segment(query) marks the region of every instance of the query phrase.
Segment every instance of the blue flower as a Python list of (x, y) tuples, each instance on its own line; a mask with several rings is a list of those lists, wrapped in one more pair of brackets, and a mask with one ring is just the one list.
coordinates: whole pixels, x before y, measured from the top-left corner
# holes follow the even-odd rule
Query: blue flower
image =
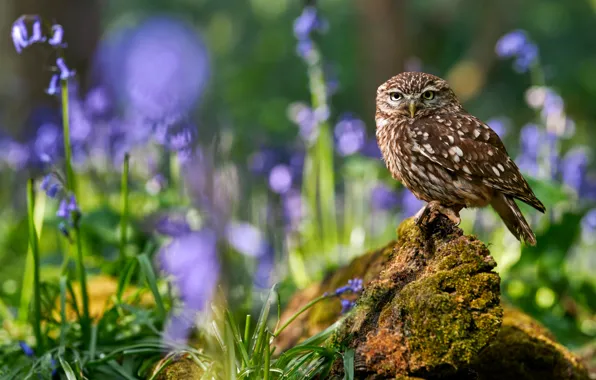
[(589, 163), (588, 156), (585, 149), (577, 148), (576, 149), (570, 150), (563, 158), (561, 162), (561, 175), (563, 183), (573, 189), (578, 193), (580, 193), (584, 186), (586, 177), (586, 173)]
[(59, 128), (54, 123), (44, 123), (39, 128), (33, 145), (33, 149), (39, 160), (45, 163), (51, 163), (58, 158), (61, 153), (60, 145), (61, 143), (61, 133)]
[[(17, 53), (21, 53), (23, 49), (35, 43), (41, 43), (46, 41), (46, 38), (43, 34), (41, 18), (36, 15), (23, 15), (13, 23), (11, 35)], [(28, 31), (27, 22), (32, 22), (32, 32), (30, 36)]]
[(412, 192), (405, 188), (402, 193), (401, 203), (402, 211), (405, 216), (411, 216), (415, 214), (424, 206), (424, 202), (418, 199)]
[(295, 20), (294, 25), (294, 33), (297, 39), (302, 40), (308, 38), (313, 31), (324, 32), (327, 30), (328, 25), (327, 21), (320, 17), (317, 10), (314, 6), (308, 6), (303, 9), (302, 14)]
[(60, 83), (60, 75), (58, 74), (53, 74), (50, 80), (50, 83), (48, 87), (45, 91), (48, 95), (56, 95), (61, 92)]
[(389, 210), (397, 207), (401, 203), (401, 199), (397, 193), (384, 184), (380, 183), (373, 188), (371, 194), (371, 202), (374, 209), (381, 210)]
[(51, 29), (52, 35), (48, 41), (48, 42), (51, 46), (58, 47), (65, 47), (65, 43), (64, 45), (63, 42), (64, 31), (62, 26), (58, 24), (54, 24)]
[(68, 209), (68, 202), (65, 200), (67, 199), (62, 199), (60, 202), (56, 215), (58, 218), (62, 218), (65, 219), (69, 218), (70, 214), (69, 210)]
[(265, 254), (268, 245), (263, 235), (260, 230), (251, 224), (244, 222), (232, 222), (227, 225), (226, 230), (226, 237), (229, 244), (237, 251), (247, 256), (255, 257), (259, 257)]
[(337, 296), (343, 295), (343, 294), (348, 292), (357, 293), (361, 292), (363, 289), (363, 280), (359, 278), (349, 279), (347, 285), (340, 287), (335, 290), (334, 295)]
[(289, 167), (283, 164), (279, 164), (274, 167), (271, 171), (269, 177), (269, 186), (274, 192), (279, 194), (283, 194), (290, 190), (292, 183), (292, 174)]
[(305, 215), (305, 211), (304, 202), (301, 195), (299, 191), (295, 190), (291, 190), (284, 195), (283, 200), (283, 207), (286, 226), (290, 231), (297, 229)]
[(106, 68), (111, 81), (116, 84), (116, 90), (122, 99), (126, 101), (131, 113), (141, 115), (144, 119), (172, 124), (184, 118), (196, 103), (203, 92), (209, 76), (209, 61), (206, 46), (193, 26), (171, 17), (154, 17), (144, 21), (136, 27), (110, 52), (114, 57), (104, 57), (107, 63)]
[(65, 62), (63, 58), (60, 57), (56, 59), (56, 65), (59, 71), (61, 80), (65, 80), (73, 76), (74, 76), (75, 72), (69, 69)]
[(216, 252), (217, 242), (215, 233), (207, 228), (175, 238), (169, 245), (161, 249), (159, 256), (161, 261), (162, 269), (173, 277), (173, 281), (179, 291), (186, 308), (196, 311), (204, 310), (211, 300), (217, 284), (220, 267)]
[(336, 140), (336, 146), (339, 154), (343, 156), (351, 155), (359, 151), (364, 145), (366, 138), (365, 125), (362, 120), (348, 116), (343, 116), (337, 124), (334, 132)]
[(588, 211), (583, 218), (581, 223), (583, 231), (588, 235), (591, 236), (596, 232), (596, 209), (591, 209), (593, 210)]
[(502, 58), (515, 58), (514, 63), (514, 69), (519, 72), (524, 72), (538, 59), (538, 47), (529, 40), (526, 32), (522, 30), (515, 30), (505, 35), (499, 39), (495, 47), (495, 50), (498, 56)]
[(522, 30), (515, 30), (508, 33), (503, 36), (498, 40), (496, 45), (495, 50), (498, 56), (502, 58), (508, 58), (513, 57), (519, 55), (527, 44), (528, 40), (526, 32)]
[(183, 236), (190, 233), (191, 229), (189, 225), (185, 219), (181, 217), (166, 216), (159, 219), (156, 224), (155, 229), (158, 233), (172, 237), (178, 237)]
[(487, 121), (486, 124), (490, 126), (500, 138), (504, 138), (507, 135), (508, 129), (509, 120), (508, 120), (504, 118), (492, 118)]
[(34, 351), (27, 343), (23, 341), (19, 341), (19, 345), (24, 354), (29, 357), (32, 358), (35, 356), (35, 352)]
[(346, 299), (341, 299), (341, 304), (342, 308), (341, 313), (344, 314), (348, 312), (354, 307), (355, 303), (356, 302)]

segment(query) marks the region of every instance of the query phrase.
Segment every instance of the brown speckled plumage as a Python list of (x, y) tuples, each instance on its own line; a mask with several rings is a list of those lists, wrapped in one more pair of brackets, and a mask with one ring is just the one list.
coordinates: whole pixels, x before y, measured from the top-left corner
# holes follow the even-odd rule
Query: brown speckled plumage
[(484, 207), (490, 204), (496, 210), (512, 233), (520, 240), (532, 245), (537, 244), (533, 232), (513, 199), (521, 200), (544, 213), (545, 207), (536, 197), (516, 165), (510, 157), (498, 135), (487, 125), (464, 110), (446, 81), (430, 74), (413, 72), (404, 72), (390, 79), (379, 87), (377, 92), (376, 129), (377, 140), (385, 162), (393, 177), (404, 184), (419, 199), (430, 202), (430, 206), (458, 221), (458, 213), (464, 207)]

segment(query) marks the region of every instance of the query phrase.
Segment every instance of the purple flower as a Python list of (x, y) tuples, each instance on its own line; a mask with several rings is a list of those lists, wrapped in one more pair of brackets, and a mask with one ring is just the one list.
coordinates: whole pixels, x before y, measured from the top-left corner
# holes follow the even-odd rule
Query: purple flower
[[(14, 22), (12, 26), (11, 36), (17, 53), (21, 53), (23, 49), (35, 43), (45, 42), (47, 38), (43, 35), (41, 19), (38, 15), (23, 15)], [(32, 22), (32, 32), (30, 36), (27, 27), (27, 22)]]
[(14, 170), (19, 170), (23, 168), (28, 164), (30, 157), (30, 152), (27, 146), (24, 145), (10, 139), (5, 140), (0, 140), (0, 163), (4, 163), (10, 167)]
[(301, 195), (299, 191), (295, 190), (291, 190), (284, 195), (283, 200), (283, 204), (284, 214), (288, 230), (295, 230), (299, 225), (303, 218), (305, 214), (304, 203)]
[(70, 213), (68, 207), (68, 203), (66, 199), (62, 199), (60, 202), (56, 215), (58, 218), (62, 218), (65, 219), (69, 218)]
[(74, 195), (71, 195), (68, 201), (67, 208), (68, 211), (72, 213), (75, 213), (80, 211), (75, 197)]
[(22, 50), (30, 45), (27, 28), (25, 22), (25, 16), (22, 16), (14, 22), (12, 26), (12, 32), (11, 32), (13, 43), (17, 52), (17, 53), (21, 54)]
[(349, 279), (347, 285), (338, 288), (334, 291), (334, 295), (337, 296), (343, 295), (343, 294), (348, 292), (357, 293), (361, 292), (363, 289), (363, 280), (359, 278)]
[(397, 193), (384, 184), (380, 183), (372, 189), (371, 196), (371, 200), (373, 208), (379, 210), (387, 210), (392, 209), (396, 207), (400, 204), (401, 200)]
[(231, 222), (226, 228), (226, 237), (229, 244), (237, 251), (247, 256), (256, 257), (262, 256), (266, 251), (267, 247), (267, 243), (263, 235), (259, 229), (249, 223), (241, 222)]
[(66, 63), (63, 58), (59, 57), (56, 61), (56, 65), (59, 71), (61, 80), (65, 80), (69, 78), (70, 77), (74, 76), (75, 72), (70, 70), (66, 64)]
[(424, 202), (415, 197), (413, 193), (407, 189), (404, 189), (402, 193), (401, 203), (403, 214), (406, 216), (411, 216), (415, 214), (424, 206)]
[(278, 153), (271, 149), (262, 149), (252, 154), (249, 159), (248, 164), (250, 170), (254, 173), (265, 175), (269, 173), (276, 163), (280, 161), (281, 157)]
[(190, 233), (191, 229), (189, 225), (184, 218), (181, 217), (177, 218), (173, 216), (166, 216), (159, 219), (156, 224), (155, 229), (158, 233), (172, 237), (178, 237), (186, 235)]
[(498, 56), (502, 58), (508, 58), (516, 56), (521, 53), (524, 48), (528, 42), (528, 40), (526, 32), (522, 30), (515, 30), (509, 33), (508, 33), (503, 36), (498, 40), (496, 45), (495, 50)]
[(350, 116), (344, 116), (335, 127), (335, 131), (334, 131), (338, 153), (343, 156), (351, 155), (359, 151), (363, 146), (365, 142), (366, 136), (365, 130), (366, 126), (362, 120), (354, 118)]
[[(111, 76), (117, 81), (117, 91), (128, 104), (131, 112), (141, 115), (146, 119), (154, 121), (162, 121), (171, 124), (183, 118), (197, 102), (207, 82), (209, 74), (209, 66), (207, 50), (202, 40), (195, 29), (177, 19), (168, 17), (156, 17), (146, 20), (133, 30), (114, 52), (113, 63), (108, 64)], [(106, 56), (106, 61), (111, 60)]]
[(52, 35), (48, 41), (48, 42), (51, 46), (58, 47), (65, 47), (65, 44), (63, 44), (63, 39), (64, 33), (63, 28), (62, 26), (58, 24), (54, 24), (51, 29)]
[(542, 116), (546, 118), (547, 116), (552, 115), (561, 115), (564, 111), (564, 102), (562, 97), (553, 90), (548, 87), (545, 91), (544, 101), (542, 107)]
[(294, 33), (297, 39), (302, 40), (308, 38), (313, 31), (324, 32), (328, 29), (328, 25), (327, 21), (320, 17), (317, 10), (314, 6), (308, 6), (303, 9), (302, 14), (295, 20), (294, 25)]
[(21, 349), (26, 356), (31, 358), (35, 357), (35, 353), (33, 349), (26, 343), (23, 341), (19, 341), (19, 345)]
[(376, 138), (369, 138), (365, 143), (360, 151), (363, 156), (375, 159), (380, 159), (382, 158), (382, 154), (378, 145)]
[(39, 159), (45, 163), (49, 163), (58, 157), (59, 154), (60, 132), (57, 126), (52, 123), (45, 123), (39, 128), (33, 145), (33, 149)]
[(187, 234), (176, 238), (168, 245), (162, 249), (159, 255), (162, 267), (165, 272), (173, 276), (173, 281), (179, 291), (186, 308), (196, 311), (204, 310), (207, 306), (211, 299), (218, 281), (219, 265), (216, 250), (216, 236), (214, 232), (208, 229)]
[(356, 302), (346, 299), (341, 299), (340, 301), (342, 308), (341, 313), (344, 314), (348, 312), (354, 307), (355, 303)]
[(309, 39), (305, 39), (299, 41), (296, 47), (296, 51), (297, 55), (304, 59), (308, 59), (312, 54), (314, 51), (314, 46), (313, 42)]
[(504, 138), (507, 135), (508, 129), (509, 120), (502, 118), (492, 118), (487, 121), (486, 124), (490, 126), (500, 138)]
[(539, 149), (545, 137), (544, 131), (536, 124), (528, 124), (521, 128), (520, 137), (520, 142), (522, 150), (522, 154), (530, 157), (537, 158), (539, 151)]
[(581, 224), (583, 232), (588, 236), (593, 237), (593, 236), (596, 231), (596, 209), (591, 209), (593, 210), (588, 211), (583, 218)]
[(538, 47), (529, 40), (525, 31), (521, 30), (515, 30), (505, 35), (499, 39), (496, 45), (495, 50), (498, 56), (502, 58), (515, 58), (514, 63), (514, 69), (518, 72), (526, 72), (531, 65), (538, 59)]
[(289, 167), (283, 164), (279, 164), (272, 169), (269, 176), (269, 186), (275, 193), (282, 194), (286, 193), (291, 188), (292, 184), (292, 174)]
[(45, 91), (48, 95), (57, 95), (61, 90), (59, 83), (60, 83), (60, 75), (58, 74), (53, 74), (51, 78), (50, 83), (48, 87)]
[(88, 92), (87, 96), (85, 100), (85, 109), (92, 115), (96, 116), (105, 115), (108, 111), (110, 109), (111, 103), (107, 90), (103, 87), (96, 87)]
[(561, 162), (561, 174), (563, 183), (579, 193), (582, 189), (585, 182), (586, 173), (589, 161), (588, 156), (585, 149), (577, 148), (568, 152), (563, 158)]

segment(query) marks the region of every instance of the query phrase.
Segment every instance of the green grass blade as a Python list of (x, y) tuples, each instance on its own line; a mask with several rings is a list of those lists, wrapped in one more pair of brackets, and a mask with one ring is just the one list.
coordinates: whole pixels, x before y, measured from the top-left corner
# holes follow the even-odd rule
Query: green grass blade
[(137, 266), (138, 262), (137, 260), (129, 260), (126, 265), (124, 270), (119, 278), (118, 283), (116, 295), (117, 302), (120, 304), (122, 303), (122, 295), (129, 285), (131, 281), (132, 277)]
[(59, 356), (59, 361), (62, 368), (66, 376), (67, 380), (76, 380), (78, 379), (75, 373), (67, 361), (64, 360), (62, 356)]
[(262, 342), (264, 341), (266, 333), (266, 327), (270, 313), (271, 305), (276, 299), (275, 294), (277, 291), (277, 284), (274, 284), (268, 294), (267, 299), (261, 310), (261, 311), (252, 339), (252, 343), (250, 352), (251, 358), (251, 364), (255, 364), (255, 361), (252, 359), (259, 358), (261, 349)]
[(352, 349), (348, 349), (343, 355), (343, 359), (345, 378), (347, 380), (354, 380), (354, 350)]
[(227, 321), (226, 321), (232, 334), (233, 334), (234, 342), (237, 345), (241, 355), (243, 363), (243, 367), (248, 366), (249, 364), (249, 358), (247, 350), (245, 345), (240, 334), (238, 326), (232, 313), (228, 310), (226, 310), (225, 313)]
[(28, 233), (29, 243), (34, 261), (34, 295), (34, 317), (32, 321), (37, 346), (39, 353), (44, 352), (44, 341), (41, 328), (42, 321), (41, 302), (41, 287), (40, 272), (41, 268), (39, 247), (38, 242), (37, 231), (35, 225), (34, 212), (35, 208), (34, 187), (34, 179), (29, 179), (27, 186), (27, 200), (28, 222)]
[(163, 301), (158, 289), (156, 276), (152, 266), (147, 255), (145, 254), (138, 255), (138, 259), (141, 269), (145, 276), (148, 285), (150, 289), (153, 294), (156, 304), (158, 316), (161, 320), (165, 320), (166, 316), (166, 310), (164, 306)]
[(130, 157), (128, 153), (125, 153), (124, 158), (122, 175), (121, 184), (121, 191), (122, 211), (120, 223), (120, 252), (119, 250), (121, 264), (122, 263), (126, 262), (126, 249), (127, 239), (129, 212), (129, 190), (128, 186), (129, 180), (129, 163)]
[(66, 308), (67, 288), (68, 278), (64, 275), (60, 277), (59, 283), (60, 289), (60, 314), (61, 318), (60, 333), (60, 346), (65, 346), (66, 332), (67, 325)]

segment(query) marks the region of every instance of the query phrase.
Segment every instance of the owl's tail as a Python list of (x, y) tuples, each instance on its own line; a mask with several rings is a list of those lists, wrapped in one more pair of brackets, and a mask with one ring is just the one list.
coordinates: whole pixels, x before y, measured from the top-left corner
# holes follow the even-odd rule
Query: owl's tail
[(493, 199), (491, 203), (492, 206), (499, 215), (509, 230), (517, 239), (526, 243), (532, 246), (536, 246), (536, 238), (531, 228), (521, 212), (514, 199), (499, 192)]

